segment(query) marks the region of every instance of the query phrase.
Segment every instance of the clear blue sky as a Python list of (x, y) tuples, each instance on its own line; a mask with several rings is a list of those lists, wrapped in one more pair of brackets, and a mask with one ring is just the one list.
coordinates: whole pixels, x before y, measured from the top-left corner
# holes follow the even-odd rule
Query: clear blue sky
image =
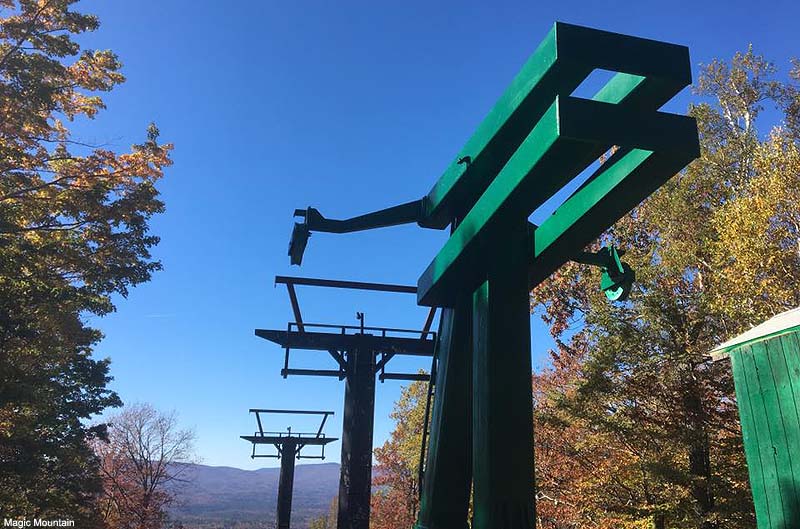
[[(207, 464), (254, 468), (275, 463), (270, 460), (249, 460), (249, 446), (237, 437), (255, 429), (249, 407), (333, 409), (338, 413), (327, 432), (340, 434), (343, 385), (335, 379), (302, 377), (280, 379), (281, 350), (253, 335), (253, 328), (284, 328), (291, 313), (284, 288), (273, 289), (274, 275), (296, 275), (413, 284), (444, 240), (444, 233), (408, 226), (350, 235), (317, 235), (312, 238), (303, 268), (289, 267), (286, 251), (294, 209), (314, 205), (330, 217), (344, 217), (416, 199), (428, 190), (556, 20), (689, 45), (693, 67), (746, 48), (748, 42), (786, 69), (788, 56), (800, 53), (797, 25), (800, 9), (793, 0), (757, 4), (743, 1), (506, 2), (249, 1), (227, 2), (159, 0), (108, 3), (93, 0), (80, 3), (80, 9), (100, 15), (102, 28), (81, 40), (88, 47), (113, 49), (120, 55), (128, 81), (107, 97), (108, 109), (93, 122), (75, 124), (79, 138), (123, 149), (142, 138), (151, 119), (161, 128), (163, 140), (175, 143), (174, 164), (159, 187), (168, 211), (152, 221), (153, 232), (163, 238), (155, 253), (166, 269), (118, 303), (118, 312), (95, 322), (107, 335), (96, 355), (112, 357), (113, 386), (126, 402), (142, 401), (179, 412), (182, 423), (197, 430), (199, 454)], [(426, 311), (413, 305), (413, 296), (390, 294), (368, 295), (305, 288), (298, 292), (308, 321), (354, 324), (356, 310), (367, 312), (367, 324), (403, 327), (421, 327)], [(388, 414), (399, 393), (399, 382), (377, 385), (375, 443), (382, 444), (392, 427)], [(533, 317), (534, 366), (543, 365), (550, 342), (545, 328)], [(330, 365), (330, 358), (297, 355), (301, 365)], [(686, 91), (667, 109), (683, 112), (690, 97)], [(426, 367), (424, 363), (393, 361), (394, 369)], [(332, 460), (338, 460), (339, 443), (331, 447)]]

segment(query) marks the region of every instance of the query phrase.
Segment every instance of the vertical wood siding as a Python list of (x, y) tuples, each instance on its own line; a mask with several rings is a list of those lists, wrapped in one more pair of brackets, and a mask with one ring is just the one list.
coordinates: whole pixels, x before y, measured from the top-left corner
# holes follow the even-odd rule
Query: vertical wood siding
[(800, 529), (800, 333), (796, 332), (741, 346), (730, 352), (749, 474), (759, 529)]

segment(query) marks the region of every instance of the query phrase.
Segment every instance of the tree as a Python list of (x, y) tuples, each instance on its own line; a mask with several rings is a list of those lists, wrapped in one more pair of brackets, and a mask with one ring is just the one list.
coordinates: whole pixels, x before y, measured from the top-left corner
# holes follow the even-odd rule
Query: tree
[[(571, 432), (552, 446), (536, 446), (564, 457), (577, 454), (586, 458), (587, 467), (611, 471), (591, 472), (545, 465), (539, 476), (541, 492), (582, 507), (567, 517), (591, 518), (598, 527), (617, 517), (617, 527), (651, 525), (655, 527), (744, 528), (754, 525), (731, 376), (727, 366), (710, 362), (706, 354), (713, 346), (776, 313), (800, 305), (799, 213), (797, 206), (800, 190), (800, 98), (797, 84), (800, 74), (796, 60), (788, 80), (778, 80), (776, 67), (751, 49), (728, 62), (716, 61), (704, 68), (694, 90), (703, 101), (689, 109), (698, 120), (702, 156), (606, 233), (601, 240), (629, 250), (625, 258), (637, 272), (637, 286), (629, 302), (611, 306), (597, 290), (597, 272), (573, 265), (565, 266), (532, 294), (558, 343), (552, 368), (533, 380), (539, 388), (536, 410), (537, 433), (544, 442), (554, 438), (559, 428)], [(778, 108), (784, 120), (760, 136), (757, 126), (766, 103)], [(549, 505), (539, 502), (546, 513)]]
[(109, 529), (158, 529), (165, 526), (167, 515), (166, 509), (174, 502), (178, 484), (186, 481), (188, 464), (195, 462), (193, 444), (195, 435), (192, 431), (179, 429), (176, 415), (160, 413), (148, 404), (129, 405), (110, 419), (108, 441), (95, 440), (93, 446), (100, 460), (103, 491), (100, 500), (101, 516)]
[(626, 527), (625, 520), (609, 514), (609, 507), (630, 498), (629, 485), (631, 478), (619, 462), (630, 455), (614, 436), (593, 430), (589, 421), (560, 413), (559, 403), (574, 398), (582, 364), (574, 355), (553, 355), (554, 367), (533, 375), (533, 387), (535, 418), (535, 447), (537, 514), (537, 526), (541, 529), (577, 529), (585, 527), (608, 528)]
[(427, 395), (427, 383), (416, 381), (403, 388), (401, 395), (390, 416), (395, 422), (395, 427), (387, 441), (374, 451), (376, 464), (374, 471), (370, 527), (374, 529), (392, 529), (400, 527), (412, 527), (416, 519), (419, 495), (418, 470)]
[(103, 426), (86, 427), (84, 421), (105, 408), (121, 404), (117, 395), (108, 389), (108, 360), (96, 360), (90, 355), (101, 334), (84, 323), (87, 314), (103, 315), (114, 310), (111, 294), (126, 295), (130, 287), (146, 281), (160, 266), (148, 251), (159, 239), (148, 233), (149, 217), (164, 210), (154, 185), (170, 162), (171, 144), (159, 144), (156, 125), (149, 126), (146, 140), (123, 154), (83, 143), (71, 135), (67, 125), (76, 118), (93, 118), (104, 106), (99, 92), (109, 91), (124, 80), (117, 57), (110, 51), (82, 50), (73, 37), (99, 27), (96, 17), (70, 10), (74, 0), (0, 0), (0, 484), (0, 511), (11, 516), (69, 518), (86, 528), (97, 522), (93, 499), (98, 490), (97, 464), (85, 441), (104, 434)]
[(338, 495), (331, 500), (328, 513), (322, 515), (309, 521), (309, 529), (337, 529), (338, 499)]

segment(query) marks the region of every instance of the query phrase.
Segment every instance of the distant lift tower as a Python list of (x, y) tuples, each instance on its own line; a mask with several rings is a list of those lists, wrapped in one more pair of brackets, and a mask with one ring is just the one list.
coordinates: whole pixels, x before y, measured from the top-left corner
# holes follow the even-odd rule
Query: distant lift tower
[[(361, 324), (356, 326), (307, 323), (303, 321), (295, 289), (299, 285), (416, 294), (416, 287), (409, 286), (278, 276), (274, 282), (286, 285), (296, 321), (289, 323), (286, 330), (256, 330), (255, 335), (281, 345), (285, 351), (284, 366), (280, 374), (285, 378), (289, 375), (329, 376), (344, 380), (346, 384), (342, 436), (341, 471), (338, 504), (338, 529), (369, 529), (375, 388), (375, 375), (381, 380), (429, 380), (429, 375), (417, 373), (389, 373), (385, 371), (386, 364), (396, 355), (433, 356), (435, 333), (430, 330), (436, 309), (430, 309), (423, 329), (418, 330), (372, 327), (365, 326), (363, 313), (356, 314)], [(336, 369), (294, 369), (289, 367), (290, 349), (321, 351), (332, 357), (336, 364)]]
[[(322, 431), (329, 415), (333, 415), (334, 411), (279, 410), (273, 409), (250, 409), (249, 411), (255, 414), (258, 427), (257, 431), (251, 436), (240, 436), (251, 443), (253, 448), (251, 458), (258, 458), (264, 457), (273, 458), (279, 458), (281, 462), (277, 503), (277, 529), (289, 529), (294, 477), (295, 459), (325, 459), (325, 445), (339, 439), (326, 436)], [(316, 433), (300, 433), (292, 432), (291, 427), (281, 432), (264, 431), (261, 414), (322, 415), (321, 423)], [(278, 453), (270, 454), (260, 454), (256, 452), (259, 445), (273, 445)], [(301, 455), (302, 449), (308, 446), (320, 446), (320, 455)]]

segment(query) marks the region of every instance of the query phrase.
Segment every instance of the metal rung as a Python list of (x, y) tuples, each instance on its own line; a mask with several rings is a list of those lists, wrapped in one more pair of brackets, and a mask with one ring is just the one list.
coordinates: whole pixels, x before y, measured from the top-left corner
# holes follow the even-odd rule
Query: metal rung
[(417, 381), (430, 381), (430, 376), (426, 374), (414, 374), (392, 373), (383, 373), (379, 375), (381, 380), (394, 380)]

